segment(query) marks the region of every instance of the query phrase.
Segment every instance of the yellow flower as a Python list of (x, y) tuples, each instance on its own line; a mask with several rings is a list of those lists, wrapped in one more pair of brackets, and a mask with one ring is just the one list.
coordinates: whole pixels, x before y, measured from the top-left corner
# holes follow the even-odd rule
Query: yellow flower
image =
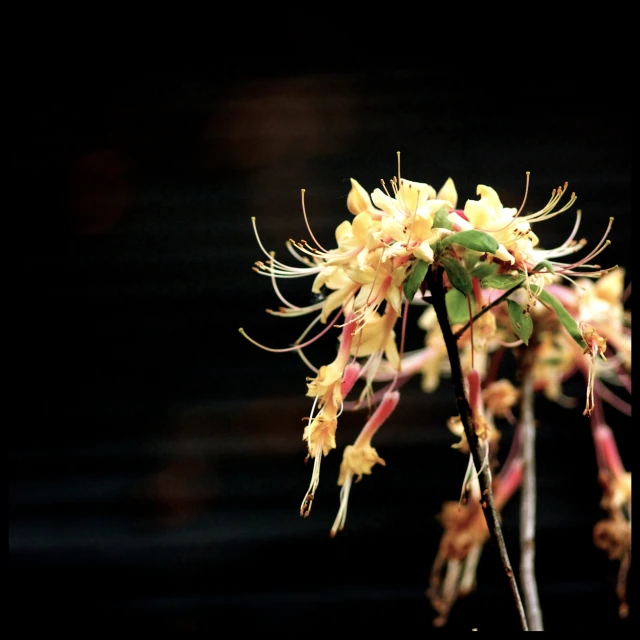
[(358, 357), (365, 357), (377, 352), (384, 353), (387, 360), (396, 370), (400, 364), (400, 358), (395, 339), (395, 333), (393, 329), (397, 318), (397, 315), (392, 307), (386, 307), (384, 317), (376, 312), (370, 315), (367, 322), (354, 340), (351, 347), (351, 354)]
[(339, 475), (338, 485), (342, 487), (340, 494), (340, 505), (338, 513), (331, 530), (331, 537), (335, 536), (337, 532), (343, 529), (346, 521), (349, 496), (354, 476), (358, 482), (363, 476), (371, 474), (372, 469), (375, 464), (385, 465), (385, 462), (371, 445), (371, 440), (377, 431), (389, 417), (399, 402), (400, 396), (399, 391), (391, 391), (384, 394), (383, 398), (376, 410), (366, 423), (353, 445), (345, 447)]
[(456, 188), (453, 180), (449, 177), (445, 182), (437, 194), (436, 199), (445, 201), (451, 204), (451, 208), (455, 209), (457, 202), (458, 196)]
[(519, 390), (507, 379), (503, 378), (502, 379), (492, 382), (486, 386), (482, 393), (484, 402), (488, 411), (494, 416), (501, 417), (513, 418), (511, 409), (517, 402), (520, 394)]
[(594, 281), (583, 278), (577, 281), (576, 292), (577, 296), (576, 311), (578, 321), (589, 323), (614, 349), (617, 357), (627, 371), (631, 372), (631, 332), (627, 324), (627, 316), (623, 302), (625, 269), (617, 268)]
[(347, 198), (347, 207), (350, 212), (355, 215), (365, 212), (375, 218), (380, 219), (380, 213), (373, 205), (370, 197), (367, 191), (355, 179), (351, 178), (351, 189)]
[[(434, 214), (443, 207), (447, 210), (453, 209), (453, 203), (436, 197), (435, 190), (430, 185), (401, 179), (398, 187), (396, 182), (392, 183), (394, 191), (393, 197), (379, 189), (374, 190), (371, 197), (373, 202), (383, 213), (380, 229), (377, 237), (385, 243), (396, 242), (392, 250), (392, 255), (411, 255), (430, 263), (433, 262), (434, 256), (432, 246), (445, 235), (451, 233), (446, 230), (433, 228)], [(444, 185), (441, 193), (452, 197), (457, 195), (452, 181)]]
[(337, 414), (338, 408), (333, 404), (326, 404), (322, 408), (313, 418), (311, 418), (303, 433), (303, 440), (307, 441), (309, 454), (311, 458), (322, 455), (327, 455), (331, 449), (336, 447)]
[(358, 482), (364, 475), (370, 475), (375, 464), (386, 465), (385, 461), (379, 456), (376, 450), (369, 443), (365, 443), (358, 446), (349, 445), (345, 448), (338, 481), (338, 486), (343, 486), (347, 480), (349, 473), (353, 474)]
[(340, 392), (340, 386), (346, 363), (341, 363), (342, 358), (330, 364), (321, 366), (315, 378), (308, 378), (308, 386), (307, 396), (321, 398), (321, 403), (339, 405), (342, 400)]
[(303, 432), (303, 440), (307, 443), (308, 457), (315, 459), (310, 485), (303, 499), (300, 510), (302, 516), (308, 517), (320, 477), (320, 462), (323, 455), (327, 455), (336, 445), (337, 418), (342, 408), (342, 385), (349, 358), (354, 328), (349, 316), (343, 327), (338, 354), (333, 362), (320, 368), (315, 378), (308, 379), (308, 386), (307, 396), (315, 398), (313, 408), (308, 423)]
[(514, 223), (517, 210), (513, 208), (507, 208), (503, 206), (497, 193), (493, 188), (480, 184), (477, 188), (477, 195), (481, 196), (479, 200), (467, 200), (464, 209), (464, 218), (457, 213), (450, 214), (449, 218), (457, 230), (475, 229), (491, 234), (499, 244), (499, 248), (495, 253), (496, 257), (513, 264), (515, 259), (508, 249), (515, 249), (519, 241), (528, 237), (537, 245), (537, 240), (527, 223)]
[(402, 283), (405, 277), (407, 264), (396, 267), (392, 261), (383, 260), (384, 250), (380, 249), (370, 254), (368, 264), (360, 265), (345, 265), (345, 272), (352, 281), (361, 285), (354, 301), (354, 311), (359, 314), (359, 319), (368, 316), (372, 313), (386, 300), (400, 317), (402, 310)]

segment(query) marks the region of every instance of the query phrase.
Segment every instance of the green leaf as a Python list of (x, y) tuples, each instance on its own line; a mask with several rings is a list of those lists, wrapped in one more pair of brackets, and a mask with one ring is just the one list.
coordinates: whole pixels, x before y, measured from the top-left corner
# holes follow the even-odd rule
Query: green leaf
[(442, 239), (440, 242), (441, 249), (452, 243), (455, 243), (470, 249), (481, 252), (485, 252), (494, 254), (499, 248), (499, 243), (490, 235), (484, 232), (472, 229), (455, 233)]
[(469, 251), (465, 251), (463, 258), (463, 263), (466, 269), (471, 272), (479, 261), (480, 256), (477, 252)]
[(486, 277), (490, 275), (494, 275), (498, 269), (498, 265), (494, 262), (481, 261), (477, 263), (471, 272), (471, 276), (477, 278), (481, 281)]
[(523, 307), (516, 301), (508, 299), (508, 311), (511, 324), (517, 336), (527, 345), (533, 330), (533, 321), (530, 314), (524, 312)]
[(525, 276), (522, 273), (515, 276), (508, 274), (493, 274), (495, 275), (490, 275), (482, 279), (481, 284), (482, 288), (492, 288), (502, 290), (507, 290), (521, 283), (525, 280)]
[(418, 290), (426, 275), (430, 264), (422, 260), (418, 259), (403, 284), (403, 288), (406, 299), (411, 303), (413, 300)]
[(448, 257), (443, 257), (441, 261), (452, 285), (459, 291), (466, 296), (470, 295), (472, 290), (472, 284), (471, 277), (463, 265), (456, 259)]
[(452, 230), (453, 226), (451, 222), (449, 221), (446, 209), (442, 206), (435, 214), (433, 223), (433, 227), (438, 228), (443, 228), (448, 230)]
[(543, 269), (544, 267), (550, 274), (555, 274), (555, 271), (553, 266), (550, 261), (546, 260), (544, 260), (540, 262), (534, 267), (533, 271), (538, 271)]
[(537, 296), (539, 300), (554, 310), (562, 324), (572, 337), (583, 349), (587, 346), (583, 339), (576, 321), (563, 306), (561, 302), (551, 294), (535, 285), (531, 285), (531, 289)]
[[(470, 320), (468, 299), (466, 296), (456, 289), (450, 289), (445, 296), (445, 300), (449, 321), (451, 325), (464, 324)], [(472, 298), (472, 312), (474, 312), (475, 306)]]

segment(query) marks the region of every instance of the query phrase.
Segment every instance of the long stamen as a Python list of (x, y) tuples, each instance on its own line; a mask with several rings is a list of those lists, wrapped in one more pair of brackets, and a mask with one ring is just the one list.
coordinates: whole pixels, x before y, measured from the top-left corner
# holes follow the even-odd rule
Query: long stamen
[(339, 310), (333, 320), (329, 322), (325, 328), (321, 332), (305, 343), (299, 344), (294, 344), (294, 346), (283, 348), (271, 348), (261, 344), (249, 336), (248, 335), (243, 328), (239, 328), (239, 333), (245, 337), (248, 341), (262, 349), (274, 353), (285, 353), (295, 351), (306, 347), (313, 343), (328, 331), (334, 325), (341, 314), (343, 310)]
[(260, 275), (265, 275), (271, 277), (273, 273), (277, 278), (298, 278), (307, 276), (318, 273), (323, 269), (325, 265), (321, 265), (305, 267), (294, 267), (283, 263), (271, 257), (266, 264), (261, 261), (256, 261), (253, 270)]
[(406, 375), (394, 376), (394, 380), (389, 384), (373, 393), (368, 395), (364, 398), (360, 398), (354, 401), (348, 401), (344, 402), (345, 410), (350, 411), (358, 410), (363, 408), (363, 402), (366, 398), (367, 404), (366, 407), (370, 410), (381, 402), (384, 397), (388, 392), (400, 389), (404, 385), (411, 380), (411, 375), (404, 376)]
[(347, 473), (345, 480), (340, 492), (340, 506), (335, 520), (330, 531), (330, 537), (335, 537), (336, 533), (343, 530), (346, 522), (347, 513), (350, 490), (353, 482), (353, 473), (350, 469)]
[(303, 256), (297, 252), (294, 248), (295, 243), (290, 239), (286, 241), (285, 245), (290, 254), (296, 259), (300, 262), (309, 266), (313, 268), (317, 266), (315, 263), (310, 260), (305, 256)]
[(307, 229), (311, 237), (316, 244), (324, 253), (328, 252), (324, 248), (318, 241), (315, 237), (311, 229), (307, 215), (305, 205), (305, 198), (304, 200), (305, 193), (305, 189), (301, 189), (301, 195), (302, 207), (303, 215)]
[(256, 217), (252, 215), (251, 220), (253, 229), (258, 245), (261, 250), (269, 259), (274, 261), (278, 266), (288, 272), (291, 271), (297, 271), (299, 270), (305, 273), (309, 273), (308, 269), (296, 269), (277, 260), (273, 257), (272, 252), (268, 252), (263, 245), (258, 233), (257, 228), (256, 221)]
[[(274, 269), (272, 268), (271, 271), (271, 280), (273, 288), (277, 296), (289, 309), (293, 309), (300, 310), (300, 307), (291, 303), (286, 300), (279, 289)], [(275, 252), (271, 252), (270, 254), (272, 258), (270, 262), (271, 268), (273, 265), (273, 261), (275, 258)]]
[(540, 222), (554, 217), (566, 211), (574, 204), (577, 199), (576, 193), (572, 193), (567, 203), (561, 208), (554, 211), (555, 207), (566, 192), (569, 183), (565, 183), (564, 187), (560, 187), (552, 192), (552, 196), (547, 205), (537, 212), (524, 216), (523, 219), (528, 222)]
[(301, 504), (300, 511), (300, 515), (307, 518), (310, 513), (316, 490), (319, 484), (321, 460), (322, 460), (324, 439), (320, 439), (316, 445), (311, 482)]
[[(586, 257), (569, 266), (573, 269), (586, 264), (584, 264), (598, 255), (612, 243), (607, 237), (611, 230), (614, 218), (610, 217), (605, 232), (596, 246)], [(617, 265), (606, 270), (609, 271), (617, 268)]]
[(524, 208), (528, 195), (530, 180), (530, 172), (528, 171), (526, 172), (525, 191), (522, 203), (520, 207), (514, 217), (514, 219), (518, 217), (522, 212)]
[(299, 351), (302, 347), (298, 345), (304, 340), (306, 336), (310, 331), (321, 319), (321, 314), (319, 314), (314, 319), (307, 327), (294, 343), (294, 346), (298, 346)]
[(293, 308), (287, 309), (273, 310), (267, 309), (266, 312), (271, 315), (281, 317), (298, 317), (312, 313), (321, 309), (324, 305), (326, 301), (321, 301), (307, 307), (301, 308)]
[(310, 370), (317, 374), (319, 371), (319, 369), (313, 365), (304, 353), (302, 349), (297, 349), (296, 351), (301, 359), (307, 366)]

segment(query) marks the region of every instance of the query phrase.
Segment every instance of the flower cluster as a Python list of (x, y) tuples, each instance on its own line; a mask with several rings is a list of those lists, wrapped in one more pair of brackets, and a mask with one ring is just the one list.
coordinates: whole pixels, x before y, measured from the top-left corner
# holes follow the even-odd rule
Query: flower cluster
[[(567, 185), (554, 189), (547, 204), (538, 211), (525, 213), (528, 173), (523, 204), (518, 209), (504, 206), (494, 188), (478, 184), (477, 197), (459, 207), (455, 183), (449, 177), (438, 191), (428, 184), (402, 179), (399, 164), (397, 177), (369, 193), (353, 178), (346, 205), (352, 217), (337, 226), (334, 247), (326, 250), (314, 237), (306, 216), (303, 190), (302, 209), (312, 241), (287, 241), (286, 246), (297, 265), (279, 260), (263, 246), (253, 217), (254, 232), (265, 258), (255, 263), (254, 270), (269, 279), (282, 305), (269, 313), (282, 317), (314, 316), (292, 348), (269, 348), (240, 331), (249, 341), (271, 352), (297, 352), (313, 373), (307, 379), (307, 394), (312, 404), (303, 434), (308, 457), (314, 460), (311, 482), (299, 510), (308, 517), (320, 479), (321, 459), (335, 449), (338, 420), (342, 411), (366, 408), (370, 415), (355, 443), (344, 448), (338, 483), (342, 490), (339, 511), (330, 533), (334, 535), (345, 526), (351, 484), (385, 463), (371, 443), (376, 431), (387, 421), (400, 401), (400, 387), (415, 375), (421, 376), (423, 390), (431, 393), (450, 372), (448, 353), (438, 318), (430, 301), (432, 282), (440, 282), (446, 293), (446, 313), (457, 343), (476, 436), (484, 451), (484, 465), (495, 468), (499, 434), (495, 418), (516, 422), (513, 411), (520, 393), (508, 380), (495, 379), (496, 363), (506, 350), (535, 349), (533, 372), (535, 387), (557, 402), (570, 402), (562, 393), (562, 382), (577, 372), (585, 373), (587, 389), (584, 413), (595, 420), (601, 398), (627, 413), (630, 407), (603, 382), (630, 385), (630, 321), (623, 307), (623, 270), (596, 267), (591, 261), (607, 246), (611, 220), (598, 245), (579, 260), (565, 262), (561, 260), (584, 249), (585, 241), (576, 239), (582, 214), (578, 210), (572, 234), (555, 249), (543, 249), (532, 227), (568, 210), (575, 202), (575, 193), (566, 198)], [(461, 438), (456, 446), (470, 458), (460, 503), (446, 504), (441, 517), (445, 532), (428, 591), (443, 622), (458, 593), (468, 592), (475, 579), (475, 566), (488, 532), (478, 500), (468, 502), (468, 495), (477, 497), (479, 471), (471, 456), (460, 416), (452, 416), (447, 426)], [(496, 505), (500, 509), (518, 487), (520, 463), (516, 444), (513, 453), (495, 479)], [(336, 357), (316, 368), (305, 355), (305, 349), (334, 327), (341, 330)], [(304, 307), (287, 300), (278, 286), (279, 280), (312, 276), (311, 290), (318, 300)], [(410, 306), (423, 309), (417, 323), (425, 332), (424, 348), (408, 351), (403, 349)], [(608, 494), (619, 496), (623, 475), (608, 466), (609, 475), (602, 476)], [(608, 500), (606, 508), (617, 510), (630, 501), (630, 495)], [(613, 534), (595, 536), (599, 544), (611, 550)]]
[[(598, 468), (598, 480), (603, 488), (602, 507), (608, 516), (594, 526), (594, 543), (620, 564), (617, 586), (621, 617), (627, 616), (628, 608), (626, 586), (631, 559), (631, 474), (624, 469), (612, 431), (604, 419), (603, 401), (627, 416), (631, 416), (631, 407), (623, 397), (631, 394), (631, 340), (630, 315), (624, 308), (624, 269), (616, 268), (594, 281), (582, 278), (568, 285), (553, 281), (545, 288), (563, 307), (538, 304), (532, 309), (533, 327), (527, 346), (533, 351), (531, 374), (534, 390), (544, 394), (548, 399), (565, 407), (575, 407), (576, 399), (563, 394), (563, 384), (575, 375), (583, 375), (587, 385), (586, 413), (589, 417)], [(489, 536), (478, 505), (477, 479), (472, 478), (471, 491), (476, 500), (469, 502), (464, 497), (457, 503), (444, 504), (440, 519), (444, 530), (440, 548), (434, 562), (428, 595), (438, 614), (435, 625), (445, 625), (451, 608), (458, 597), (468, 594), (475, 587), (475, 571), (483, 545)], [(468, 385), (470, 402), (484, 408), (484, 416), (490, 418), (492, 439), (497, 443), (500, 437), (493, 417), (499, 417), (514, 425), (514, 435), (508, 455), (494, 479), (496, 506), (500, 510), (520, 486), (522, 475), (521, 425), (511, 409), (521, 401), (519, 391), (507, 380), (493, 377), (505, 352), (503, 339), (512, 328), (507, 310), (497, 306), (491, 309), (495, 330), (492, 338), (481, 350), (486, 360), (482, 367), (482, 390), (477, 401), (473, 389), (479, 385)], [(593, 339), (594, 349), (583, 347), (568, 331), (564, 331), (557, 311), (568, 314), (588, 346)], [(464, 434), (457, 417), (449, 422), (450, 429), (462, 438), (460, 443), (452, 445), (468, 455)], [(490, 449), (490, 466), (497, 468), (497, 446)], [(465, 482), (469, 482), (469, 470)]]

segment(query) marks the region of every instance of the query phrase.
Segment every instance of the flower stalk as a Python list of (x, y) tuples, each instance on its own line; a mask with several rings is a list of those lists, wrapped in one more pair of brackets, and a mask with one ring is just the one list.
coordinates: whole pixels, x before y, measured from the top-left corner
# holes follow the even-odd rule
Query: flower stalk
[(520, 435), (520, 458), (523, 463), (523, 474), (520, 498), (520, 565), (519, 572), (528, 623), (530, 631), (544, 631), (535, 570), (535, 558), (536, 544), (535, 540), (537, 495), (535, 446), (536, 442), (536, 425), (534, 415), (534, 381), (532, 367), (535, 350), (534, 339), (530, 339), (528, 348), (520, 350), (519, 367), (520, 381), (520, 413), (517, 428)]
[(499, 516), (495, 504), (492, 486), (492, 473), (489, 465), (484, 464), (485, 452), (476, 432), (471, 410), (464, 386), (464, 379), (457, 344), (448, 319), (443, 281), (443, 269), (438, 265), (428, 271), (426, 280), (431, 294), (430, 300), (436, 313), (446, 347), (451, 369), (451, 380), (460, 417), (476, 469), (480, 469), (479, 479), (481, 494), (480, 501), (490, 533), (498, 548), (500, 557), (517, 610), (522, 630), (529, 631), (527, 618), (504, 538)]

